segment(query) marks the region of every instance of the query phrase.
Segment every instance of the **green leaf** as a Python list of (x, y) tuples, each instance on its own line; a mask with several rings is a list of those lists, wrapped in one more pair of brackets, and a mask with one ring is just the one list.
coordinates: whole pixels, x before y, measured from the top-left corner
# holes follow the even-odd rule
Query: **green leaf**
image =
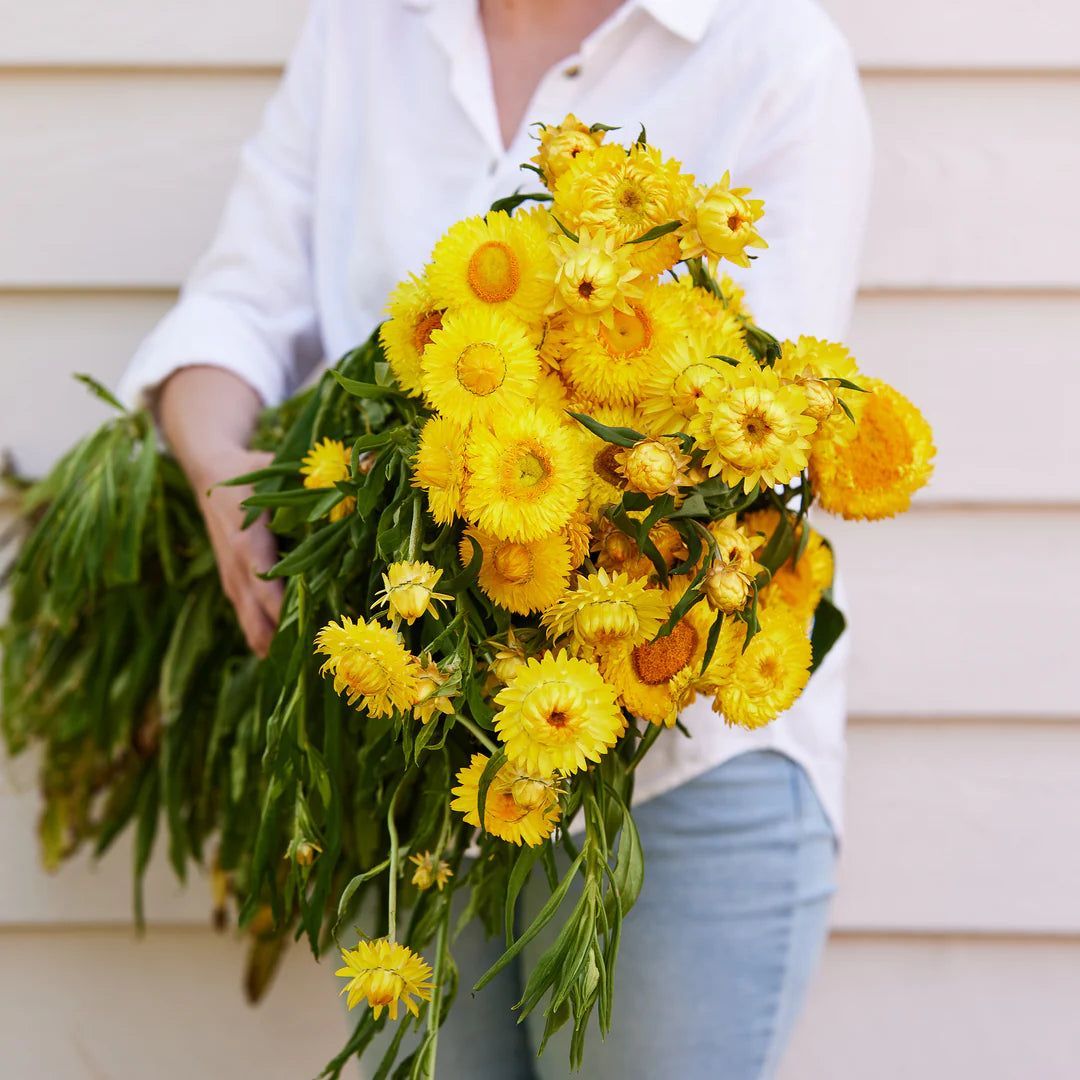
[(374, 383), (355, 380), (342, 375), (340, 371), (330, 368), (330, 374), (337, 383), (350, 395), (357, 398), (378, 400), (385, 399), (399, 399), (403, 400), (408, 396), (395, 386), (385, 386)]
[(531, 192), (515, 192), (513, 195), (501, 198), (492, 203), (489, 212), (504, 212), (511, 213), (519, 206), (528, 201), (543, 202), (551, 202), (553, 197), (549, 193)]
[(683, 223), (681, 220), (674, 220), (663, 224), (656, 225), (640, 236), (630, 241), (631, 244), (641, 244), (653, 241), (671, 233), (680, 228)]
[(98, 398), (113, 408), (123, 413), (129, 412), (126, 408), (104, 385), (87, 373), (75, 373), (74, 378), (81, 382)]
[(486, 800), (489, 789), (499, 770), (506, 761), (506, 754), (504, 748), (491, 755), (481, 775), (478, 786), (478, 817), (481, 823), (480, 828), (481, 832), (485, 832), (486, 810)]
[(508, 882), (504, 914), (506, 946), (513, 945), (514, 925), (517, 899), (528, 879), (544, 845), (523, 846), (515, 859)]
[(553, 214), (551, 216), (553, 220), (563, 234), (572, 241), (576, 243), (579, 242), (579, 237), (564, 226), (560, 220)]
[(846, 627), (846, 618), (829, 596), (823, 595), (815, 611), (811, 636), (812, 662), (810, 670), (811, 675), (817, 670), (831, 649), (842, 635)]
[(607, 442), (626, 448), (632, 447), (642, 440), (644, 436), (632, 429), (606, 425), (588, 415), (567, 410), (568, 414), (580, 423), (595, 435)]

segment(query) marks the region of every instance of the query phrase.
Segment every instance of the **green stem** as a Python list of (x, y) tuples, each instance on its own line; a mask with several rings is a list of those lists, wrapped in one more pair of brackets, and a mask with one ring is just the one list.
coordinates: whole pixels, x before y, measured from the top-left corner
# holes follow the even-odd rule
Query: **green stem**
[(423, 523), (421, 501), (418, 495), (413, 498), (413, 509), (408, 552), (408, 561), (412, 562), (416, 560), (420, 550), (422, 537), (422, 527)]
[(457, 722), (463, 725), (489, 752), (494, 753), (498, 751), (497, 745), (483, 732), (483, 730), (470, 719), (459, 713), (457, 717)]
[(397, 889), (400, 870), (399, 861), (399, 838), (394, 814), (398, 795), (404, 783), (405, 775), (399, 782), (390, 801), (387, 817), (387, 826), (389, 837), (389, 858), (390, 870), (388, 882), (388, 938), (392, 941), (396, 940), (397, 914)]
[(442, 978), (445, 965), (448, 931), (451, 909), (450, 893), (445, 900), (442, 915), (437, 932), (435, 966), (433, 975), (434, 987), (433, 995), (427, 1011), (427, 1027), (430, 1047), (425, 1065), (425, 1076), (435, 1079), (438, 1036), (441, 1018)]

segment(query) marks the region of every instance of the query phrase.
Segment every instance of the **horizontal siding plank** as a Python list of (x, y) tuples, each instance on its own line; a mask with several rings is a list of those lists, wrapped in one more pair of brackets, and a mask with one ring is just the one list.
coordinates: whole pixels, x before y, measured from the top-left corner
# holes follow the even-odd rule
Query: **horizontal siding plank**
[(970, 511), (925, 508), (882, 523), (849, 523), (823, 515), (816, 524), (834, 543), (850, 597), (848, 605), (852, 634), (851, 707), (861, 715), (1076, 717), (1080, 708), (1076, 692), (1073, 652), (1080, 635), (1080, 562), (1067, 556), (1080, 534), (1080, 511)]
[[(258, 74), (243, 76), (117, 73), (53, 75), (38, 73), (0, 75), (0, 156), (7, 206), (0, 241), (0, 286), (175, 286), (210, 237), (233, 169), (240, 140), (251, 130), (274, 79)], [(1080, 287), (1080, 266), (1070, 253), (1080, 245), (1080, 203), (1072, 197), (1070, 178), (1080, 172), (1080, 144), (1068, 134), (1080, 109), (1080, 78), (913, 78), (869, 78), (867, 87), (877, 129), (877, 178), (863, 281), (871, 287)], [(1032, 162), (1038, 162), (1037, 192)]]
[(831, 14), (848, 37), (859, 63), (865, 68), (924, 69), (1063, 69), (1080, 67), (1080, 24), (1074, 0), (1035, 0), (1023, 7), (1022, 16), (1014, 0), (909, 0), (902, 4), (870, 4), (862, 0), (822, 0), (822, 6)]
[(850, 729), (847, 789), (849, 807), (833, 924), (847, 931), (1080, 934), (1080, 849), (1065, 840), (1061, 823), (1080, 819), (1080, 802), (1075, 763), (1080, 757), (1080, 725), (1016, 720), (1009, 724), (951, 724), (859, 723)]
[[(52, 0), (37, 4), (0, 0), (0, 23), (6, 31), (0, 42), (0, 65), (262, 65), (282, 63), (295, 36), (307, 5), (306, 0), (281, 0), (269, 6), (251, 0), (234, 0), (225, 6), (210, 0), (161, 0), (151, 5), (134, 0), (113, 0), (96, 8), (91, 20), (81, 0)], [(1026, 6), (1021, 19), (1010, 0), (956, 0), (948, 5), (929, 0), (873, 7), (862, 0), (823, 0), (823, 5), (849, 38), (859, 64), (868, 69), (1059, 69), (1080, 67), (1080, 38), (1075, 7), (1071, 0), (1039, 0)]]
[(103, 1080), (189, 1080), (193, 1078), (258, 1077), (262, 1080), (289, 1080), (314, 1076), (343, 1044), (351, 1027), (338, 1000), (332, 963), (315, 964), (305, 946), (291, 947), (265, 1000), (255, 1009), (246, 1004), (241, 988), (246, 949), (230, 935), (194, 931), (153, 929), (142, 941), (126, 931), (4, 932), (0, 938), (3, 963), (0, 967), (0, 1043), (4, 1048), (4, 1076), (13, 1080)]
[(251, 0), (232, 0), (224, 5), (216, 0), (157, 0), (152, 5), (135, 0), (114, 0), (94, 6), (92, 18), (83, 0), (52, 0), (31, 4), (13, 0), (0, 0), (0, 23), (6, 30), (0, 41), (0, 65), (279, 65), (287, 54), (307, 7), (307, 0), (276, 0), (270, 5)]
[(1075, 1080), (1080, 1055), (1080, 1027), (1073, 1022), (1070, 1004), (1080, 998), (1080, 943), (991, 941), (833, 939), (827, 945), (822, 970), (810, 990), (809, 1000), (779, 1074), (781, 1080), (893, 1080), (967, 1078), (982, 1080)]
[[(1071, 422), (1071, 402), (1067, 394), (1048, 392), (1037, 409), (1016, 407), (1013, 372), (1022, 372), (1026, 384), (1047, 389), (1065, 383), (1072, 362), (1061, 343), (1080, 340), (1080, 303), (1074, 296), (955, 296), (868, 294), (859, 300), (849, 341), (865, 370), (892, 382), (919, 404), (933, 425), (939, 450), (933, 484), (919, 497), (925, 502), (1080, 503), (1080, 426)], [(8, 353), (22, 362), (0, 367), (0, 408), (2, 440), (29, 474), (40, 474), (70, 441), (106, 415), (106, 410), (69, 376), (73, 370), (87, 371), (113, 385), (139, 342), (172, 302), (173, 293), (44, 293), (0, 295), (0, 320)], [(1011, 446), (1039, 445), (1040, 469), (1032, 470), (1028, 454), (989, 455), (986, 450), (987, 431), (1003, 423), (1006, 416)], [(43, 426), (39, 418), (47, 409), (56, 422)]]

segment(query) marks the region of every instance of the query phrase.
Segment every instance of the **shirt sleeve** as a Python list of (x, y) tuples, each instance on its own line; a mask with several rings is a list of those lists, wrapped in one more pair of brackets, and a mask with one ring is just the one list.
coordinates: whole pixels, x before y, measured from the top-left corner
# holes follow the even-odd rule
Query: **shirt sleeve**
[(758, 227), (769, 246), (747, 270), (734, 269), (732, 276), (746, 286), (748, 303), (759, 325), (782, 340), (804, 334), (836, 341), (846, 333), (858, 284), (858, 270), (868, 205), (872, 167), (872, 147), (868, 115), (855, 64), (846, 43), (836, 32), (815, 57), (798, 71), (785, 70), (762, 105), (733, 180), (765, 200), (765, 214)]
[(213, 365), (233, 372), (251, 385), (268, 406), (282, 401), (323, 356), (314, 293), (313, 251), (313, 192), (326, 30), (323, 0), (315, 1), (281, 83), (264, 112), (259, 130), (243, 147), (239, 169), (214, 240), (185, 283), (177, 303), (141, 345), (119, 383), (118, 394), (130, 407), (148, 403), (161, 383), (176, 370), (189, 365)]

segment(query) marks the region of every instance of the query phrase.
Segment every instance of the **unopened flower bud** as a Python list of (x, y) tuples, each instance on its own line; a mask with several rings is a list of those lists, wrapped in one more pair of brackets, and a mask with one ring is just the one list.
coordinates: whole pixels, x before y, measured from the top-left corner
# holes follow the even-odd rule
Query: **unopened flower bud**
[(310, 867), (314, 862), (320, 850), (318, 846), (306, 841), (302, 841), (296, 846), (294, 858), (297, 864), (303, 867)]
[(714, 563), (705, 577), (704, 588), (706, 598), (712, 608), (727, 615), (743, 609), (749, 596), (749, 584), (746, 575), (737, 570)]
[(827, 382), (814, 378), (809, 378), (802, 381), (801, 385), (807, 399), (807, 406), (803, 411), (805, 415), (822, 423), (829, 418), (836, 406), (836, 397), (834, 392)]
[(550, 785), (541, 780), (529, 777), (519, 777), (512, 783), (511, 792), (514, 800), (520, 807), (530, 810), (538, 809), (550, 803), (551, 799), (551, 789)]
[(618, 468), (627, 480), (628, 487), (652, 497), (667, 493), (676, 494), (679, 485), (686, 482), (685, 467), (689, 458), (679, 450), (676, 440), (661, 438), (646, 438), (617, 455)]

